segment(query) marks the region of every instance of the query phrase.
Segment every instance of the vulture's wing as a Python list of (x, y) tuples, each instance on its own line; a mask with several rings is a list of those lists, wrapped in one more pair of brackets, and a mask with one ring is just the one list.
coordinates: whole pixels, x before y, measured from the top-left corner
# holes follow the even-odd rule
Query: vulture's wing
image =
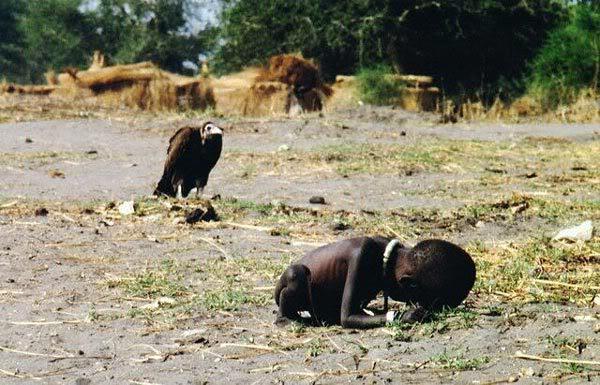
[(187, 135), (188, 139), (191, 135), (191, 131), (193, 131), (194, 130), (190, 127), (186, 126), (186, 127), (179, 128), (172, 136), (169, 140), (169, 145), (167, 151), (167, 155), (170, 153), (175, 143), (179, 142), (181, 140), (179, 140), (181, 135), (186, 135), (183, 131), (188, 131)]
[[(194, 129), (190, 127), (185, 127), (180, 129), (170, 138), (167, 152), (167, 156), (165, 161), (163, 175), (159, 181), (154, 193), (156, 195), (165, 194), (171, 196), (175, 196), (174, 186), (172, 184), (172, 178), (174, 174), (178, 172), (177, 168), (186, 167), (186, 159), (190, 156), (189, 152), (191, 151), (192, 143), (194, 139)], [(178, 171), (181, 173), (182, 169)]]
[(194, 129), (190, 127), (185, 127), (180, 129), (170, 138), (169, 145), (167, 152), (167, 157), (165, 162), (164, 173), (165, 175), (169, 174), (170, 175), (176, 166), (179, 160), (183, 160), (192, 144)]

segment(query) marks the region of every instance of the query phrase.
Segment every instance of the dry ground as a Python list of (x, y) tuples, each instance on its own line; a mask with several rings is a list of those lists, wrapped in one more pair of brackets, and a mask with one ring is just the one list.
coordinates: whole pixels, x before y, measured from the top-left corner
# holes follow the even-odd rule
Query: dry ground
[[(1, 109), (0, 184), (0, 384), (219, 384), (226, 379), (233, 384), (310, 383), (446, 383), (491, 384), (517, 381), (521, 384), (599, 383), (600, 365), (582, 361), (600, 361), (600, 237), (579, 245), (549, 240), (559, 229), (590, 219), (600, 226), (600, 136), (598, 126), (549, 124), (435, 124), (437, 117), (369, 107), (351, 111), (295, 118), (233, 119), (204, 115), (118, 113), (116, 119), (108, 119), (109, 110), (70, 111), (66, 121), (58, 111), (15, 102)], [(275, 308), (271, 295), (274, 282), (288, 263), (321, 243), (363, 234), (392, 234), (411, 244), (428, 237), (444, 237), (469, 249), (478, 264), (478, 281), (464, 308), (438, 315), (433, 321), (410, 327), (400, 325), (367, 331), (342, 330), (338, 327), (307, 328), (297, 325), (282, 329), (272, 325)], [(148, 198), (161, 172), (168, 137), (179, 125), (211, 119), (226, 127), (225, 151), (211, 178), (204, 196), (221, 195), (212, 202), (222, 220), (192, 226), (181, 222), (185, 213), (203, 202), (194, 200), (179, 202)], [(122, 217), (115, 206), (128, 198), (136, 201), (136, 214)], [(559, 363), (517, 358), (519, 353), (568, 361)], [(325, 196), (327, 205), (309, 205), (311, 195)]]

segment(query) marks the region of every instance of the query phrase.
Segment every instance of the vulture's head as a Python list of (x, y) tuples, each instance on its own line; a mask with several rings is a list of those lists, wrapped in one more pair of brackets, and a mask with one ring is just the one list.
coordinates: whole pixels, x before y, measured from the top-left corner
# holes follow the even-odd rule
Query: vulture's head
[(215, 140), (221, 140), (223, 135), (223, 130), (215, 124), (211, 122), (206, 122), (202, 127), (200, 132), (202, 141), (203, 142)]

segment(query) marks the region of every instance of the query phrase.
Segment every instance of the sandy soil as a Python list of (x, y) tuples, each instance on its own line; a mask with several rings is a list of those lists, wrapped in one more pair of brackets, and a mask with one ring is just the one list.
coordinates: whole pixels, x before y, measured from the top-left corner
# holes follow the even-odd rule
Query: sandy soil
[[(0, 376), (1, 384), (217, 384), (226, 381), (233, 384), (328, 383), (450, 383), (491, 384), (517, 381), (521, 384), (598, 383), (598, 367), (568, 368), (561, 364), (514, 358), (517, 352), (548, 357), (566, 346), (580, 350), (577, 360), (600, 360), (598, 307), (559, 303), (540, 303), (521, 306), (475, 293), (467, 300), (467, 311), (409, 332), (410, 339), (391, 328), (358, 332), (332, 327), (309, 330), (300, 328), (281, 329), (272, 325), (275, 307), (268, 297), (273, 278), (223, 272), (236, 285), (247, 285), (265, 301), (258, 304), (242, 303), (234, 310), (193, 303), (185, 311), (153, 297), (133, 294), (123, 288), (123, 278), (150, 271), (161, 272), (195, 290), (211, 290), (209, 265), (244, 260), (275, 264), (275, 270), (320, 243), (357, 234), (358, 230), (334, 231), (326, 223), (310, 226), (311, 237), (276, 236), (258, 226), (189, 226), (164, 220), (150, 214), (133, 220), (107, 216), (106, 202), (147, 197), (162, 170), (168, 136), (178, 127), (156, 119), (133, 123), (97, 120), (45, 121), (0, 124), (1, 183), (0, 188)], [(475, 141), (518, 141), (527, 136), (566, 138), (575, 142), (597, 141), (599, 127), (591, 125), (530, 124), (526, 125), (480, 124), (437, 125), (434, 118), (386, 109), (366, 108), (330, 116), (310, 116), (292, 119), (250, 120), (213, 119), (226, 127), (224, 155), (211, 177), (204, 195), (230, 197), (262, 204), (278, 201), (299, 208), (315, 208), (307, 202), (312, 195), (323, 195), (329, 204), (324, 209), (352, 211), (437, 208), (450, 209), (480, 200), (482, 196), (435, 193), (442, 187), (461, 180), (480, 178), (486, 171), (452, 172), (419, 172), (414, 175), (357, 173), (346, 177), (333, 173), (296, 173), (285, 176), (259, 167), (245, 174), (233, 154), (243, 152), (274, 154), (285, 145), (292, 151), (317, 152), (322, 146), (349, 143), (412, 144), (431, 139)], [(489, 223), (487, 227), (468, 226), (444, 235), (462, 244), (472, 240), (495, 243), (516, 239), (529, 232), (555, 232), (557, 225), (537, 219), (518, 223)], [(144, 310), (164, 307), (166, 311), (149, 320)], [(35, 216), (32, 210), (42, 206), (49, 208), (46, 216)], [(195, 338), (184, 337), (192, 329)]]

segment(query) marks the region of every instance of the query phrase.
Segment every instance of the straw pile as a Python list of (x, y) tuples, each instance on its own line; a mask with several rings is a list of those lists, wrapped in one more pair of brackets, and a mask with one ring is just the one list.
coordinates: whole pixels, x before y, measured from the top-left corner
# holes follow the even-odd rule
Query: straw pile
[(406, 85), (398, 102), (399, 106), (406, 110), (413, 111), (436, 111), (438, 108), (439, 89), (432, 86), (433, 78), (429, 76), (411, 75), (392, 75)]
[(161, 70), (150, 62), (104, 67), (93, 65), (88, 71), (67, 71), (58, 75), (57, 79), (60, 89), (64, 93), (90, 92), (104, 104), (114, 106), (123, 105), (148, 110), (199, 109), (214, 107), (215, 101), (209, 81), (203, 78), (193, 78), (181, 76)]
[(50, 85), (21, 85), (6, 83), (0, 83), (0, 94), (4, 93), (11, 94), (18, 94), (45, 95), (48, 95), (55, 91), (56, 86)]
[(266, 66), (261, 68), (249, 68), (239, 73), (222, 77), (213, 81), (213, 85), (217, 101), (217, 110), (222, 113), (240, 113), (244, 115), (260, 116), (276, 114), (292, 114), (298, 112), (321, 111), (327, 97), (332, 96), (333, 90), (322, 83), (317, 66), (312, 62), (301, 57), (293, 55), (278, 55), (271, 58)]
[(205, 78), (195, 78), (182, 76), (161, 70), (152, 63), (147, 62), (125, 65), (118, 65), (106, 67), (104, 57), (98, 50), (94, 55), (92, 64), (88, 70), (80, 71), (75, 68), (66, 68), (57, 76), (53, 71), (46, 73), (47, 86), (21, 86), (10, 84), (0, 85), (0, 92), (7, 93), (17, 93), (43, 95), (55, 94), (62, 97), (75, 98), (93, 97), (101, 104), (113, 107), (127, 106), (148, 110), (203, 109), (215, 106), (215, 98), (209, 80)]
[[(433, 79), (429, 76), (411, 75), (390, 75), (405, 86), (401, 91), (401, 95), (394, 103), (407, 111), (436, 111), (439, 107), (439, 89), (432, 86)], [(334, 84), (332, 85), (333, 95), (327, 103), (328, 109), (333, 110), (347, 107), (355, 105), (360, 102), (360, 94), (358, 91), (356, 78), (354, 76), (338, 75)]]
[(360, 99), (359, 93), (357, 87), (356, 79), (354, 76), (338, 75), (335, 80), (335, 82), (332, 86), (332, 96), (327, 101), (327, 110), (337, 110), (355, 106), (359, 103)]

